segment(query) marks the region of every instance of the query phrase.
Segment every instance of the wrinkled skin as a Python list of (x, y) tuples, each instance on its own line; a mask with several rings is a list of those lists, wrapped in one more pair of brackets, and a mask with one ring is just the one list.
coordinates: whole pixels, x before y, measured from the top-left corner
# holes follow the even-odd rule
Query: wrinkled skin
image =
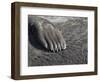
[(57, 30), (59, 29), (54, 28), (54, 25), (47, 20), (43, 18), (30, 16), (28, 18), (28, 23), (31, 27), (36, 28), (38, 41), (40, 42), (43, 47), (50, 51), (55, 52), (62, 51), (60, 50), (66, 49), (66, 43), (62, 35), (61, 31)]

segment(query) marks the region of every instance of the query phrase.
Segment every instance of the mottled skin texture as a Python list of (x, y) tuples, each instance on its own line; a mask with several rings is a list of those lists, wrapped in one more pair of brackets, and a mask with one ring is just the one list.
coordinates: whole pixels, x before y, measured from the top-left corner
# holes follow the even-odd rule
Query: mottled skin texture
[(38, 41), (41, 45), (42, 46), (46, 49), (50, 51), (55, 52), (62, 51), (60, 50), (66, 49), (66, 43), (62, 35), (61, 31), (57, 30), (59, 29), (54, 28), (54, 25), (49, 21), (45, 19), (38, 17), (35, 18), (34, 16), (34, 18), (31, 16), (28, 17), (29, 22), (29, 26), (31, 26), (31, 27), (36, 29), (37, 33), (37, 37)]

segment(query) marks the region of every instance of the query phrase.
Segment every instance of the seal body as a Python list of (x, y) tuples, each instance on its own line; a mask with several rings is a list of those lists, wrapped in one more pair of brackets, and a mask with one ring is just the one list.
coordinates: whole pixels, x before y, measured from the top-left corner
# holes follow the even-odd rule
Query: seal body
[(37, 33), (37, 38), (41, 45), (45, 48), (50, 51), (55, 52), (62, 51), (60, 50), (66, 49), (66, 43), (60, 30), (56, 29), (54, 25), (49, 21), (46, 19), (39, 17), (34, 17), (30, 15), (28, 18), (28, 25), (31, 26), (31, 27), (36, 29)]

